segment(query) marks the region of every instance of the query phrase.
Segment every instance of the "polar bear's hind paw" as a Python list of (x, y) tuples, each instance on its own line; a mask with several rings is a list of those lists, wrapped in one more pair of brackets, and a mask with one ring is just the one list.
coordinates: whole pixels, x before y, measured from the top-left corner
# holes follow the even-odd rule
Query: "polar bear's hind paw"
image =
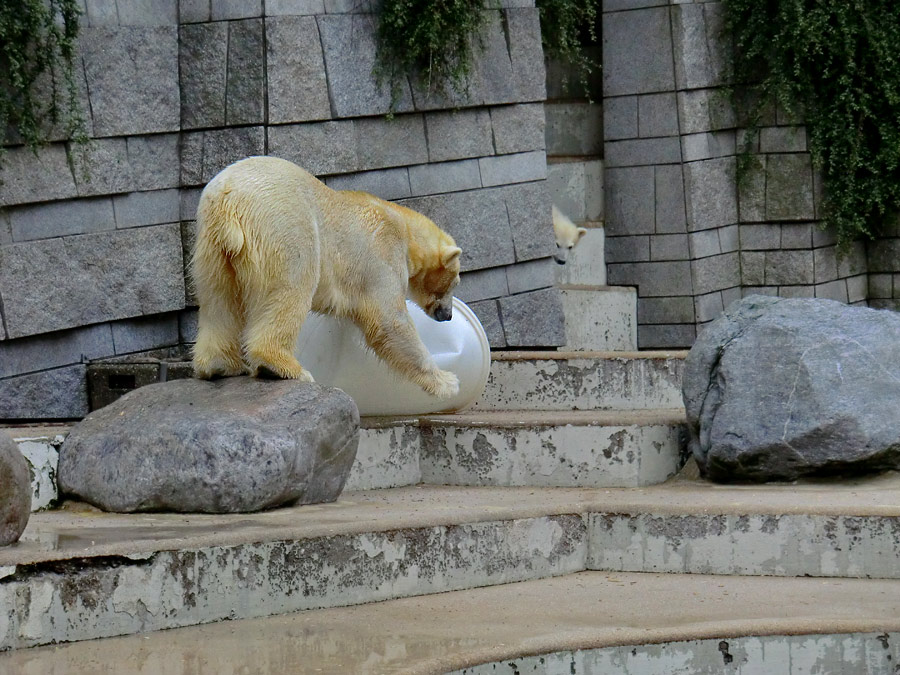
[(255, 367), (251, 368), (251, 374), (260, 379), (292, 379), (310, 383), (314, 382), (313, 376), (305, 369), (294, 358), (286, 359), (255, 359)]
[(244, 368), (243, 364), (223, 357), (215, 357), (210, 359), (195, 357), (193, 361), (194, 376), (199, 379), (204, 379), (208, 380), (236, 376), (243, 374)]

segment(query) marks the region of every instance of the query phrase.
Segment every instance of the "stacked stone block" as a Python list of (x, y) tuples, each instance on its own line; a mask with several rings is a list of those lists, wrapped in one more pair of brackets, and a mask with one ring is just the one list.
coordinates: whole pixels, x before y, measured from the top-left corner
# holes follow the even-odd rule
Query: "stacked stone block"
[[(695, 337), (695, 320), (692, 246), (700, 245), (702, 236), (693, 239), (688, 233), (703, 232), (727, 210), (727, 197), (687, 203), (685, 185), (728, 169), (714, 162), (689, 165), (683, 162), (670, 11), (662, 2), (606, 2), (603, 7), (604, 117), (607, 264), (609, 283), (638, 287), (639, 347), (689, 345)], [(724, 260), (719, 241), (710, 242), (704, 256), (697, 258), (697, 271), (707, 292), (722, 291), (731, 282), (728, 266), (728, 241)]]
[(87, 131), (95, 140), (86, 150), (55, 141), (35, 154), (23, 147), (8, 147), (0, 174), (0, 298), (0, 419), (77, 418), (87, 413), (86, 360), (178, 345), (178, 313), (184, 306), (180, 224), (178, 40), (177, 3), (87, 3), (79, 49), (82, 107), (87, 113)]
[[(812, 166), (802, 122), (774, 109), (763, 115), (761, 132), (753, 140), (754, 162), (738, 176), (738, 160), (747, 139), (723, 88), (731, 82), (722, 34), (723, 10), (721, 2), (686, 2), (682, 0), (605, 0), (603, 5), (604, 67), (604, 117), (607, 255), (610, 283), (638, 286), (639, 345), (644, 348), (690, 347), (699, 329), (718, 316), (729, 303), (749, 293), (830, 298), (860, 304), (870, 295), (868, 271), (872, 257), (861, 244), (839, 254), (833, 237), (822, 230), (822, 181)], [(876, 284), (882, 294), (887, 292), (883, 277)], [(900, 269), (900, 257), (884, 266)]]
[(900, 218), (889, 227), (882, 238), (868, 244), (867, 249), (867, 256), (869, 273), (868, 282), (868, 290), (869, 306), (876, 308), (900, 311)]
[(391, 119), (389, 90), (374, 81), (376, 19), (372, 3), (340, 0), (274, 0), (247, 2), (224, 0), (164, 0), (152, 3), (85, 0), (79, 49), (83, 104), (93, 142), (85, 150), (57, 141), (34, 153), (22, 147), (8, 147), (0, 172), (0, 419), (81, 417), (86, 414), (85, 361), (185, 346), (196, 334), (196, 313), (185, 270), (195, 232), (194, 215), (201, 187), (228, 163), (252, 154), (271, 154), (298, 162), (335, 189), (364, 189), (424, 212), (454, 235), (464, 251), (460, 297), (474, 305), (496, 347), (554, 346), (565, 343), (561, 307), (548, 257), (553, 249), (544, 132), (545, 78), (537, 12), (532, 2), (510, 1), (489, 12), (484, 49), (465, 95), (443, 96), (406, 80)]

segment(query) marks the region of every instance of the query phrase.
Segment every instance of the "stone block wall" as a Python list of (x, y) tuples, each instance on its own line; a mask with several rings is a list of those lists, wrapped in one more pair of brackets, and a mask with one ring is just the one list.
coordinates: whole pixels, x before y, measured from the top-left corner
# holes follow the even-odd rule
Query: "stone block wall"
[[(822, 183), (811, 162), (802, 121), (788, 118), (781, 110), (768, 111), (755, 146), (755, 163), (739, 180), (737, 168), (744, 135), (722, 88), (731, 82), (722, 34), (723, 10), (720, 2), (673, 0), (603, 0), (603, 87), (607, 256), (609, 283), (638, 287), (639, 346), (643, 348), (689, 347), (704, 324), (716, 318), (730, 302), (750, 293), (834, 298), (843, 302), (862, 303), (872, 297), (873, 263), (883, 270), (900, 270), (900, 257), (892, 241), (857, 247), (839, 256), (832, 236), (822, 230)], [(887, 271), (880, 271), (873, 281), (878, 293), (895, 300), (894, 276), (888, 297)]]
[(508, 0), (489, 12), (485, 46), (465, 96), (441, 97), (407, 81), (392, 119), (388, 119), (389, 92), (374, 83), (375, 21), (371, 3), (339, 0), (161, 0), (151, 3), (85, 0), (80, 49), (83, 106), (93, 140), (85, 152), (58, 140), (35, 153), (22, 147), (8, 147), (0, 178), (0, 419), (78, 418), (86, 414), (85, 361), (178, 347), (192, 342), (197, 318), (184, 270), (194, 234), (194, 212), (202, 185), (229, 163), (252, 154), (272, 154), (299, 163), (336, 189), (362, 189), (422, 211), (451, 233), (464, 250), (460, 295), (480, 315), (494, 347), (556, 346), (565, 343), (561, 306), (549, 257), (553, 247), (544, 134), (545, 75), (537, 11), (531, 2)]
[(900, 219), (896, 219), (883, 238), (868, 244), (867, 253), (869, 274), (868, 281), (868, 291), (869, 305), (876, 308), (900, 311)]

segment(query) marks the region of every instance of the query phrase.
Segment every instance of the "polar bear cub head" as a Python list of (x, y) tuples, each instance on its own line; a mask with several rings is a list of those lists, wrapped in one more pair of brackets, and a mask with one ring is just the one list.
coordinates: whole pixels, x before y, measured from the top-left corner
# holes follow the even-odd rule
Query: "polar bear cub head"
[(428, 316), (438, 321), (449, 321), (452, 317), (453, 291), (459, 282), (461, 248), (457, 247), (452, 237), (440, 229), (427, 217), (413, 212), (415, 219), (414, 226), (418, 234), (410, 239), (409, 258), (410, 271), (408, 293), (409, 297), (426, 312)]
[(554, 205), (552, 208), (552, 217), (556, 240), (556, 251), (553, 257), (556, 262), (561, 265), (567, 262), (569, 252), (588, 231), (583, 227), (578, 227)]

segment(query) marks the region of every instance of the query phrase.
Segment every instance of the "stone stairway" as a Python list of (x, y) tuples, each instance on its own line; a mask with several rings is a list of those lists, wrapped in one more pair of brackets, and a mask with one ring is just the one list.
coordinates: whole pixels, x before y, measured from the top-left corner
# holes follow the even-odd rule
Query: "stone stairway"
[(161, 673), (322, 673), (331, 675), (401, 673), (409, 675), (434, 673), (510, 675), (532, 673), (613, 675), (618, 673), (648, 675), (736, 673), (841, 673), (849, 675), (891, 673), (900, 656), (898, 581), (877, 581), (685, 576), (674, 585), (669, 575), (583, 572), (560, 577), (334, 609), (317, 610), (264, 619), (219, 623), (190, 628), (0, 654), (0, 663), (11, 672), (47, 675), (117, 675), (124, 672)]
[[(708, 484), (685, 461), (680, 389), (684, 352), (635, 352), (635, 342), (615, 326), (633, 325), (633, 292), (588, 284), (571, 289), (579, 307), (572, 319), (611, 326), (598, 343), (581, 342), (576, 330), (565, 352), (496, 352), (486, 393), (470, 410), (448, 415), (363, 419), (359, 452), (344, 494), (337, 503), (242, 515), (106, 514), (76, 503), (34, 514), (20, 544), (0, 550), (0, 651), (0, 673), (255, 672), (409, 673), (754, 672), (895, 673), (900, 634), (900, 475), (885, 475), (861, 481), (737, 487)], [(13, 429), (34, 470), (41, 504), (54, 504), (54, 457), (65, 427)]]
[[(540, 667), (539, 657), (568, 664), (578, 659), (618, 659), (642, 653), (658, 661), (656, 670), (599, 672), (892, 672), (900, 628), (900, 545), (897, 538), (899, 477), (890, 475), (851, 483), (725, 487), (682, 476), (665, 484), (642, 488), (491, 488), (424, 486), (346, 493), (338, 503), (237, 516), (117, 515), (72, 508), (35, 514), (23, 543), (0, 551), (0, 645), (11, 652), (0, 654), (0, 672), (88, 672), (84, 654), (133, 654), (108, 663), (131, 663), (133, 658), (161, 659), (219, 634), (245, 642), (247, 651), (270, 653), (266, 645), (278, 635), (297, 635), (296, 658), (269, 672), (444, 672), (473, 665), (534, 657), (534, 672), (570, 672)], [(130, 642), (88, 643), (49, 650), (20, 650), (26, 647), (269, 616), (263, 623), (230, 623), (193, 633), (158, 633)], [(733, 670), (723, 669), (708, 641), (726, 641), (729, 654), (740, 656)], [(791, 670), (776, 660), (799, 652), (820, 670)], [(319, 652), (301, 639), (313, 625), (329, 648)], [(704, 670), (664, 668), (680, 661), (712, 664)], [(14, 670), (27, 662), (36, 671)], [(408, 632), (403, 625), (426, 627)]]

